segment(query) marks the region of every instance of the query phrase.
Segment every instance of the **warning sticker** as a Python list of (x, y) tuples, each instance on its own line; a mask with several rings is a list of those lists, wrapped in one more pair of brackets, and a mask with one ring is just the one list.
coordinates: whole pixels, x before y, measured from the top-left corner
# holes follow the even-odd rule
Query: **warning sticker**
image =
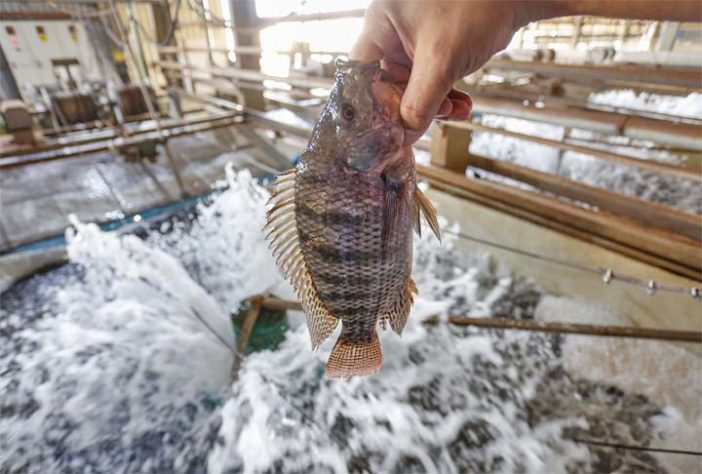
[(36, 29), (40, 42), (44, 42), (48, 41), (48, 37), (43, 26), (37, 24)]

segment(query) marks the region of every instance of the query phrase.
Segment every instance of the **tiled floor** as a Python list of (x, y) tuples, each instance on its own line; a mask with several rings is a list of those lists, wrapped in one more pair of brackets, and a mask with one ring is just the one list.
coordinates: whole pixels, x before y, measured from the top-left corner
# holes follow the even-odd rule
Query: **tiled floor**
[[(0, 173), (0, 250), (62, 233), (67, 224), (67, 216), (72, 213), (84, 221), (107, 221), (179, 199), (182, 194), (165, 154), (162, 150), (156, 163), (131, 163), (108, 152), (96, 153), (76, 158), (49, 162), (11, 169)], [(264, 155), (260, 150), (251, 146), (248, 141), (237, 129), (248, 125), (225, 128), (170, 139), (169, 149), (182, 178), (183, 186), (188, 195), (197, 195), (207, 191), (216, 180), (223, 179), (225, 165), (231, 161), (236, 168), (247, 167), (255, 174), (266, 174), (271, 168), (282, 169), (287, 165), (278, 158)], [(296, 154), (291, 149), (289, 159)]]

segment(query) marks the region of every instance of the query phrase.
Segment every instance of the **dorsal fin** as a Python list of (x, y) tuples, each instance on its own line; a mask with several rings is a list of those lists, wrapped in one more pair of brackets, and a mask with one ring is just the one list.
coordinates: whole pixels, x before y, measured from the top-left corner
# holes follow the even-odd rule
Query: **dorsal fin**
[(339, 321), (326, 308), (319, 297), (304, 260), (297, 230), (294, 198), (295, 168), (279, 175), (274, 185), (272, 194), (268, 202), (267, 221), (263, 229), (274, 257), (284, 276), (291, 284), (297, 294), (307, 318), (307, 324), (313, 349), (316, 349), (330, 336)]
[[(419, 210), (421, 210), (431, 229), (438, 239), (441, 241), (440, 228), (438, 222), (437, 213), (435, 208), (428, 197), (417, 187), (415, 190), (415, 198), (416, 213), (415, 223), (416, 229), (420, 228), (419, 217)], [(421, 237), (420, 231), (418, 230), (418, 233)]]

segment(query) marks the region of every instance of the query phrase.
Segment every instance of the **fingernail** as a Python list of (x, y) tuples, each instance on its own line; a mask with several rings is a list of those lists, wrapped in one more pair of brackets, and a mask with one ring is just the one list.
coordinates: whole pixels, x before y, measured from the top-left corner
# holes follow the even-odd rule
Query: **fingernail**
[(442, 117), (450, 115), (453, 109), (453, 106), (450, 100), (446, 99), (444, 99), (441, 104), (436, 114), (437, 117)]

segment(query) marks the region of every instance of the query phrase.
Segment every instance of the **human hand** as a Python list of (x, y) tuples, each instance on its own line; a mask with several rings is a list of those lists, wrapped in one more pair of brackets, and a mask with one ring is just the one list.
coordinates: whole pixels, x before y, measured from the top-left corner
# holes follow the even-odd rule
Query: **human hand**
[(383, 68), (394, 82), (406, 85), (401, 105), (401, 115), (407, 129), (405, 143), (412, 144), (425, 132), (434, 117), (447, 119), (464, 120), (468, 118), (472, 104), (468, 94), (451, 89), (455, 81), (479, 68), (495, 53), (505, 48), (518, 28), (526, 22), (522, 10), (522, 2), (517, 0), (475, 0), (443, 1), (411, 0), (401, 1), (375, 0), (366, 11), (364, 29), (350, 53), (351, 60), (372, 61), (380, 60)]

